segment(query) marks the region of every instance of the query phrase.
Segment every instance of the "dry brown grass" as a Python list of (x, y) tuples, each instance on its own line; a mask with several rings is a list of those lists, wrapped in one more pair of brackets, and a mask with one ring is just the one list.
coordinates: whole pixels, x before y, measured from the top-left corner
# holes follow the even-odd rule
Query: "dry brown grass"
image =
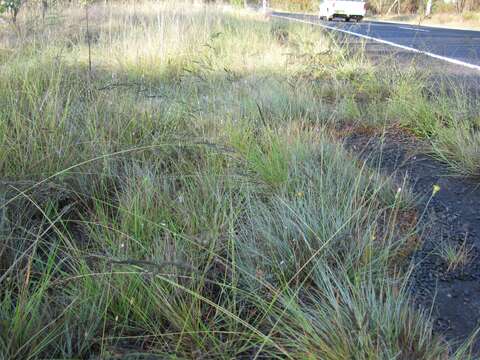
[(368, 19), (375, 20), (390, 21), (415, 25), (434, 26), (467, 29), (473, 29), (480, 30), (480, 12), (466, 12), (462, 14), (444, 12), (434, 14), (430, 17), (426, 18), (422, 15), (401, 15), (379, 16), (372, 17)]

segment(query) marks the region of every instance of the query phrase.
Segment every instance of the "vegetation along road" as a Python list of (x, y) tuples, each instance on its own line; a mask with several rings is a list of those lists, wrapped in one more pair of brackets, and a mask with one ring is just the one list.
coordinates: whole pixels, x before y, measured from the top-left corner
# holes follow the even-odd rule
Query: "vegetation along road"
[[(480, 243), (480, 214), (478, 208), (480, 193), (477, 182), (464, 178), (448, 178), (449, 172), (443, 163), (424, 156), (425, 150), (409, 137), (388, 130), (380, 136), (367, 135), (354, 131), (346, 138), (346, 146), (358, 153), (371, 164), (378, 166), (384, 171), (398, 178), (408, 177), (412, 192), (424, 199), (422, 207), (425, 211), (429, 206), (433, 211), (435, 220), (430, 220), (430, 230), (426, 231), (422, 248), (414, 254), (416, 265), (412, 275), (412, 289), (418, 304), (432, 308), (436, 318), (434, 327), (452, 339), (466, 338), (477, 329), (480, 323), (480, 288), (478, 284), (480, 273), (478, 258)], [(321, 21), (317, 16), (297, 13), (273, 12), (272, 16), (283, 20), (311, 24), (330, 31), (334, 35), (341, 35), (343, 48), (349, 49), (349, 45), (359, 37), (367, 55), (372, 55), (371, 46), (382, 45), (379, 57), (389, 57), (391, 67), (410, 68), (419, 62), (418, 70), (429, 73), (429, 92), (434, 98), (440, 96), (442, 84), (450, 88), (446, 92), (463, 98), (473, 112), (479, 107), (473, 99), (478, 96), (480, 61), (480, 31), (461, 30), (378, 22), (349, 23), (341, 21)], [(446, 244), (445, 238), (456, 241), (458, 250), (463, 247), (465, 257), (470, 258), (469, 264), (458, 271), (443, 271), (436, 255), (439, 244)], [(462, 142), (471, 139), (477, 144), (473, 153), (465, 156), (478, 158), (480, 138), (477, 128), (472, 128), (460, 136)], [(423, 110), (417, 108), (411, 113), (413, 122), (422, 121)], [(432, 187), (442, 184), (442, 193), (433, 198), (429, 196)], [(398, 51), (408, 60), (398, 64), (398, 56), (387, 56)], [(447, 117), (453, 103), (444, 108), (438, 103), (439, 116), (444, 110)], [(445, 137), (451, 145), (455, 141), (453, 132)], [(480, 348), (479, 340), (473, 340), (476, 353)], [(465, 121), (465, 115), (446, 121)], [(456, 169), (461, 172), (466, 169), (461, 165)], [(436, 71), (429, 71), (434, 67), (432, 63), (436, 63)], [(350, 48), (349, 54), (357, 53)], [(433, 134), (424, 134), (428, 139)], [(407, 106), (414, 103), (407, 100)], [(450, 251), (443, 249), (444, 255)]]
[(418, 53), (465, 67), (480, 70), (480, 31), (452, 29), (380, 22), (363, 22), (355, 23), (339, 21), (320, 21), (317, 16), (313, 15), (278, 12), (273, 12), (272, 16), (286, 19), (314, 24), (330, 30), (335, 31), (391, 46), (390, 47)]
[[(408, 177), (411, 189), (416, 195), (424, 198), (423, 206), (432, 208), (436, 219), (430, 222), (431, 229), (425, 233), (423, 248), (415, 253), (416, 266), (412, 276), (412, 290), (416, 295), (417, 302), (432, 308), (436, 318), (434, 327), (452, 339), (466, 338), (477, 329), (480, 323), (480, 289), (478, 282), (480, 275), (478, 256), (480, 245), (480, 217), (478, 207), (480, 196), (477, 182), (464, 178), (448, 178), (449, 172), (444, 164), (424, 155), (425, 149), (406, 135), (393, 134), (388, 130), (379, 137), (354, 132), (346, 137), (346, 147), (361, 153), (363, 158), (398, 178)], [(357, 37), (372, 58), (372, 45), (381, 44), (378, 58), (400, 51), (403, 56), (403, 63), (398, 63), (398, 53), (387, 60), (392, 67), (410, 68), (418, 63), (418, 69), (429, 74), (429, 96), (441, 98), (442, 86), (450, 87), (445, 93), (462, 98), (461, 102), (471, 103), (464, 108), (474, 113), (479, 107), (475, 100), (479, 91), (480, 49), (480, 31), (462, 30), (378, 22), (349, 23), (341, 21), (321, 21), (317, 16), (297, 13), (272, 12), (273, 18), (315, 25), (343, 38), (342, 45), (346, 49)], [(464, 247), (464, 256), (470, 258), (469, 264), (458, 271), (443, 271), (436, 255), (439, 244), (446, 244), (444, 238), (457, 241), (457, 249)], [(472, 154), (465, 148), (465, 156), (478, 159), (480, 136), (475, 127), (456, 138), (469, 142), (469, 137), (475, 144)], [(437, 103), (437, 110), (440, 117), (446, 115), (446, 121), (469, 122), (467, 113), (454, 118), (447, 114), (455, 108), (452, 102), (444, 107)], [(413, 122), (424, 121), (421, 106), (411, 113)], [(434, 198), (428, 197), (432, 187), (442, 183), (442, 193)], [(452, 145), (456, 136), (451, 132), (444, 139)], [(479, 340), (472, 340), (477, 353), (480, 348)], [(466, 169), (458, 164), (457, 173)], [(428, 139), (434, 134), (424, 134)], [(414, 103), (407, 100), (406, 106)], [(357, 52), (350, 49), (349, 54)], [(440, 156), (443, 161), (447, 158)]]
[[(480, 292), (480, 124), (477, 70), (444, 61), (376, 41), (320, 28), (315, 18), (287, 15), (307, 23), (268, 16), (245, 9), (243, 2), (129, 0), (87, 1), (0, 1), (0, 321), (0, 359), (127, 359), (458, 360), (479, 358)], [(473, 33), (381, 24), (348, 24), (332, 22), (327, 25), (477, 65)]]

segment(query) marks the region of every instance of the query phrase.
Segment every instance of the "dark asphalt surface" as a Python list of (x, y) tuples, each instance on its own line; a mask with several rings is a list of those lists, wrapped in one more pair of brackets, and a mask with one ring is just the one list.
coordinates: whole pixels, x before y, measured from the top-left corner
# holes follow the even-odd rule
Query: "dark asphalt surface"
[[(441, 56), (450, 58), (478, 66), (480, 66), (480, 31), (449, 29), (414, 25), (364, 21), (359, 23), (348, 23), (341, 20), (328, 22), (319, 20), (317, 16), (313, 15), (273, 12), (272, 16), (283, 16), (317, 23), (349, 31), (406, 46), (422, 51), (429, 52)], [(396, 49), (392, 47), (393, 52)]]

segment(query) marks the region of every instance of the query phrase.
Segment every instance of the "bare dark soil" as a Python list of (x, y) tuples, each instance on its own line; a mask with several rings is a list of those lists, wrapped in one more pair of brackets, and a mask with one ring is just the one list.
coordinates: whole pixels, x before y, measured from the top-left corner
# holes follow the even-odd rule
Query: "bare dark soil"
[[(424, 213), (420, 225), (423, 230), (423, 242), (421, 248), (414, 253), (413, 258), (415, 269), (411, 278), (411, 290), (417, 305), (431, 311), (434, 319), (434, 330), (442, 335), (453, 344), (466, 340), (480, 325), (480, 179), (469, 179), (453, 176), (446, 165), (425, 154), (421, 142), (395, 128), (383, 134), (370, 134), (366, 132), (352, 132), (345, 140), (346, 147), (353, 151), (374, 166), (379, 166), (385, 173), (393, 176), (400, 185), (405, 177), (415, 196), (419, 199), (418, 210), (420, 214)], [(470, 259), (465, 266), (449, 271), (447, 264), (437, 253), (442, 240), (457, 245), (466, 242), (467, 247), (471, 247)], [(475, 353), (480, 354), (480, 339), (475, 339), (473, 349)], [(433, 185), (440, 185), (440, 191), (431, 198)]]

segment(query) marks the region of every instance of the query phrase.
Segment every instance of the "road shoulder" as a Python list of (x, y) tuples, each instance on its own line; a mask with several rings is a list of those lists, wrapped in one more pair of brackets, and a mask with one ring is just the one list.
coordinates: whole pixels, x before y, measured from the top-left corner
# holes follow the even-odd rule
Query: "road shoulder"
[(476, 31), (480, 32), (480, 27), (475, 27), (447, 25), (427, 23), (425, 23), (414, 21), (403, 21), (391, 19), (384, 19), (373, 17), (365, 17), (364, 21), (375, 23), (393, 24), (398, 25), (406, 25), (425, 28), (443, 29), (452, 30), (472, 31)]

